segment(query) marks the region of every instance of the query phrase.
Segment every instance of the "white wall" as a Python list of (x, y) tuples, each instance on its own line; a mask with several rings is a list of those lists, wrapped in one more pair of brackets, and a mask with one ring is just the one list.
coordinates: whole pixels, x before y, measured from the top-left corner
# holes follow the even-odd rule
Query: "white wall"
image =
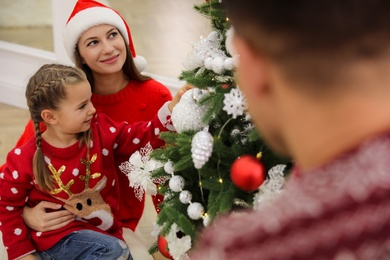
[[(22, 108), (26, 108), (26, 104), (24, 94), (25, 86), (30, 76), (41, 66), (46, 63), (62, 63), (71, 64), (69, 59), (63, 46), (63, 40), (62, 35), (63, 29), (69, 14), (72, 10), (76, 0), (51, 0), (52, 6), (52, 22), (53, 30), (54, 52), (49, 52), (29, 47), (2, 41), (0, 41), (0, 102)], [(153, 75), (146, 73), (165, 85), (174, 93), (183, 83), (175, 79), (157, 75)]]

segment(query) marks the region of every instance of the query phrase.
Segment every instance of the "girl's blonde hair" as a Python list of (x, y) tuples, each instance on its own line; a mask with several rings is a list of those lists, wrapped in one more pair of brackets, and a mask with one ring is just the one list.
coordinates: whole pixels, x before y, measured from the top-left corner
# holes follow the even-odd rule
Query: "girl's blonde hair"
[[(57, 64), (48, 64), (42, 66), (29, 80), (27, 85), (25, 94), (31, 118), (34, 124), (36, 139), (36, 148), (33, 161), (33, 171), (35, 179), (39, 187), (44, 190), (49, 191), (54, 188), (53, 180), (45, 162), (44, 155), (41, 149), (42, 139), (41, 137), (40, 122), (44, 122), (41, 116), (41, 112), (46, 109), (57, 110), (59, 107), (59, 103), (67, 98), (66, 86), (76, 84), (87, 80), (86, 76), (83, 71), (77, 68), (69, 66)], [(85, 143), (89, 144), (90, 134), (89, 129), (87, 132), (81, 133), (77, 136), (81, 140), (80, 144)]]

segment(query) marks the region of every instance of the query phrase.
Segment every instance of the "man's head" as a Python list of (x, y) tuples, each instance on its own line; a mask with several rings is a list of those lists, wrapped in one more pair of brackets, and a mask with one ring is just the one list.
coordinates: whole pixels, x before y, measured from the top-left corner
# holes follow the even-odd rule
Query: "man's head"
[(390, 45), (390, 1), (386, 0), (250, 0), (243, 1), (232, 0), (224, 0), (229, 19), (235, 30), (234, 45), (239, 56), (238, 73), (238, 81), (248, 100), (249, 110), (256, 124), (271, 146), (281, 153), (291, 153), (290, 148), (285, 139), (288, 131), (282, 121), (288, 116), (304, 111), (303, 107), (295, 109), (293, 105), (307, 102), (314, 104), (336, 99), (360, 88), (358, 80), (363, 67), (365, 72), (368, 64), (375, 64), (384, 57), (389, 57)]

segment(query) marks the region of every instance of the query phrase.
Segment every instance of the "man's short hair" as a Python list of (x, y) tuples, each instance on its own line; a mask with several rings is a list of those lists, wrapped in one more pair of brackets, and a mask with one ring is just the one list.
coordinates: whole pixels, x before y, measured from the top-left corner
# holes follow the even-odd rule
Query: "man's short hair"
[(247, 40), (253, 48), (268, 56), (282, 67), (288, 76), (302, 78), (311, 77), (317, 81), (330, 81), (329, 72), (334, 76), (335, 70), (330, 67), (342, 66), (358, 59), (371, 59), (376, 58), (389, 50), (390, 44), (390, 0), (244, 0), (223, 0), (229, 18), (235, 28), (238, 35)]

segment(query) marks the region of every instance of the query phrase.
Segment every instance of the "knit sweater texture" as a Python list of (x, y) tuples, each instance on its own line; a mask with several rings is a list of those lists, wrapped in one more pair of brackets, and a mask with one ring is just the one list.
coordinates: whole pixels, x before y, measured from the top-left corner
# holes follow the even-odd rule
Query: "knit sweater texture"
[[(130, 81), (126, 87), (117, 93), (109, 95), (104, 95), (92, 94), (92, 101), (98, 113), (104, 113), (112, 119), (119, 122), (124, 121), (131, 123), (150, 120), (154, 118), (158, 111), (164, 103), (171, 100), (172, 96), (169, 90), (162, 84), (152, 79), (140, 82), (134, 81)], [(122, 222), (123, 226), (131, 229), (134, 231), (142, 215), (144, 208), (144, 200), (141, 201), (136, 198), (133, 189), (129, 189), (129, 179), (119, 170), (119, 165), (130, 158), (120, 155), (115, 158), (120, 187), (120, 204), (117, 213), (118, 219)], [(28, 141), (31, 137), (35, 135), (34, 130), (33, 122), (29, 120), (15, 147), (19, 147)], [(153, 201), (156, 207), (163, 198), (161, 195), (153, 196)], [(4, 166), (3, 164), (0, 168), (0, 172)]]
[[(136, 151), (150, 144), (153, 147), (160, 147), (162, 142), (158, 136), (160, 132), (174, 129), (168, 119), (170, 114), (166, 103), (152, 121), (131, 124), (113, 121), (104, 114), (96, 114), (91, 123), (92, 140), (89, 150), (86, 144), (82, 145), (78, 142), (66, 148), (56, 148), (42, 140), (42, 149), (49, 171), (55, 182), (55, 188), (49, 191), (43, 191), (38, 187), (33, 174), (32, 163), (36, 147), (35, 137), (30, 138), (25, 144), (10, 151), (7, 157), (6, 165), (0, 174), (0, 219), (4, 245), (7, 249), (9, 259), (14, 259), (36, 250), (41, 251), (48, 249), (69, 233), (79, 230), (88, 229), (110, 234), (122, 240), (122, 224), (118, 216), (120, 197), (120, 182), (119, 175), (115, 170), (116, 164), (115, 157), (120, 156), (128, 158)], [(25, 224), (21, 215), (25, 203), (33, 206), (43, 200), (63, 204), (65, 208), (77, 216), (75, 221), (62, 228), (46, 232), (39, 232), (28, 229)]]
[(252, 211), (239, 213), (217, 219), (205, 230), (191, 253), (191, 260), (226, 259), (240, 259), (250, 260), (273, 259), (277, 260), (286, 259), (313, 260), (332, 259), (337, 260), (346, 259), (365, 260), (390, 259), (390, 179), (389, 175), (390, 163), (390, 135), (379, 137), (364, 143), (320, 168), (303, 173), (298, 170), (298, 174), (288, 181), (281, 194), (258, 212)]

